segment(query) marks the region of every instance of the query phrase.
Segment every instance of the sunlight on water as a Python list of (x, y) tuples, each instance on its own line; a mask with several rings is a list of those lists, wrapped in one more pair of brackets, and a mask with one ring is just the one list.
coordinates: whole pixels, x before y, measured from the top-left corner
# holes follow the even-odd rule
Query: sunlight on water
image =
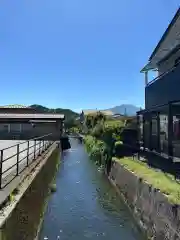
[(45, 216), (43, 225), (41, 230), (40, 239), (44, 239), (53, 240), (57, 239), (66, 240), (103, 239), (122, 240), (143, 240), (135, 225), (128, 210), (103, 173), (102, 168), (98, 168), (88, 157), (82, 145), (73, 139), (71, 141), (72, 149), (63, 152), (62, 157), (62, 162), (56, 179), (57, 191), (51, 196)]

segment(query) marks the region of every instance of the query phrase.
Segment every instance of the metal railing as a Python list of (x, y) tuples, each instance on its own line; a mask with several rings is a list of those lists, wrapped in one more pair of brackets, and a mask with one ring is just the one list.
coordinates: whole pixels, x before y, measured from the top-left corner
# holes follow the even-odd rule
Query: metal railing
[(0, 189), (4, 188), (6, 186), (11, 182), (21, 173), (39, 156), (51, 146), (54, 142), (55, 141), (44, 140), (49, 136), (53, 134), (51, 133), (43, 136), (37, 137), (39, 138), (30, 139), (27, 141), (20, 142), (16, 144), (6, 148), (0, 150)]
[(161, 74), (149, 82), (147, 83), (146, 87), (150, 86), (152, 84), (157, 81), (161, 79), (166, 75), (170, 73), (178, 67), (180, 66), (180, 62), (177, 63), (177, 64), (165, 72)]

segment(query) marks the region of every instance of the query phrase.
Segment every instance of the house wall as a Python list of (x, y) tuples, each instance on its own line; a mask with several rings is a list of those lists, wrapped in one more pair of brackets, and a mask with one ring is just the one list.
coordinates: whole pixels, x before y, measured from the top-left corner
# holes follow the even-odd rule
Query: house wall
[(18, 113), (16, 114), (20, 113), (24, 114), (25, 113), (30, 113), (28, 114), (33, 113), (37, 113), (37, 110), (32, 108), (7, 108), (3, 107), (2, 109), (0, 106), (0, 113)]
[(59, 122), (53, 123), (35, 123), (35, 125), (33, 128), (32, 124), (28, 123), (12, 123), (8, 124), (0, 123), (0, 139), (12, 139), (17, 138), (21, 140), (26, 140), (31, 138), (40, 137), (48, 134), (52, 132), (53, 136), (51, 136), (52, 140), (59, 140), (61, 136), (62, 132), (62, 127), (63, 129), (62, 123), (60, 120)]
[(167, 53), (171, 52), (174, 48), (180, 44), (180, 17), (178, 17), (178, 18), (171, 28), (163, 42), (161, 44), (155, 55), (154, 54), (152, 61), (153, 59), (159, 61), (164, 58), (167, 54)]
[(175, 64), (175, 60), (179, 57), (180, 57), (180, 48), (177, 52), (172, 55), (166, 60), (162, 62), (158, 65), (158, 74), (160, 75), (168, 71), (172, 68), (173, 68)]
[(1, 124), (0, 122), (0, 133), (5, 132), (9, 132), (10, 128), (10, 124)]
[(168, 73), (160, 79), (159, 79), (145, 88), (145, 108), (148, 109), (159, 105), (168, 104), (168, 102), (173, 101), (179, 101), (180, 99), (180, 94), (179, 87), (176, 87), (180, 85), (180, 65), (174, 69), (174, 70)]

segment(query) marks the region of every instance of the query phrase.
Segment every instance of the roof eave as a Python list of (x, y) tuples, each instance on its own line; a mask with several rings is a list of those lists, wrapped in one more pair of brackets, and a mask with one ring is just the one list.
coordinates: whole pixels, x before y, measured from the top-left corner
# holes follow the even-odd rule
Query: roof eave
[(168, 27), (162, 36), (160, 40), (152, 53), (149, 59), (150, 62), (154, 56), (162, 43), (166, 37), (169, 32), (171, 28), (174, 24), (180, 15), (180, 7), (179, 7), (175, 15), (172, 20), (168, 26)]
[(151, 62), (149, 62), (141, 69), (140, 73), (148, 72), (148, 71), (152, 70), (156, 70), (157, 68), (157, 66)]

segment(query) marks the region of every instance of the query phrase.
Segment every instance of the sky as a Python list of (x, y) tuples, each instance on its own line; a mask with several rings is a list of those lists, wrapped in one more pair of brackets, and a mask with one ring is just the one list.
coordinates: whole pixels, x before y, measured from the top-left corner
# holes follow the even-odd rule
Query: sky
[(179, 5), (179, 0), (98, 0), (1, 0), (0, 5), (0, 105), (13, 104), (39, 104), (54, 108), (69, 108), (76, 111), (83, 109), (106, 109), (123, 103), (144, 107), (144, 77), (140, 72), (141, 68), (147, 63), (148, 59), (174, 15)]

